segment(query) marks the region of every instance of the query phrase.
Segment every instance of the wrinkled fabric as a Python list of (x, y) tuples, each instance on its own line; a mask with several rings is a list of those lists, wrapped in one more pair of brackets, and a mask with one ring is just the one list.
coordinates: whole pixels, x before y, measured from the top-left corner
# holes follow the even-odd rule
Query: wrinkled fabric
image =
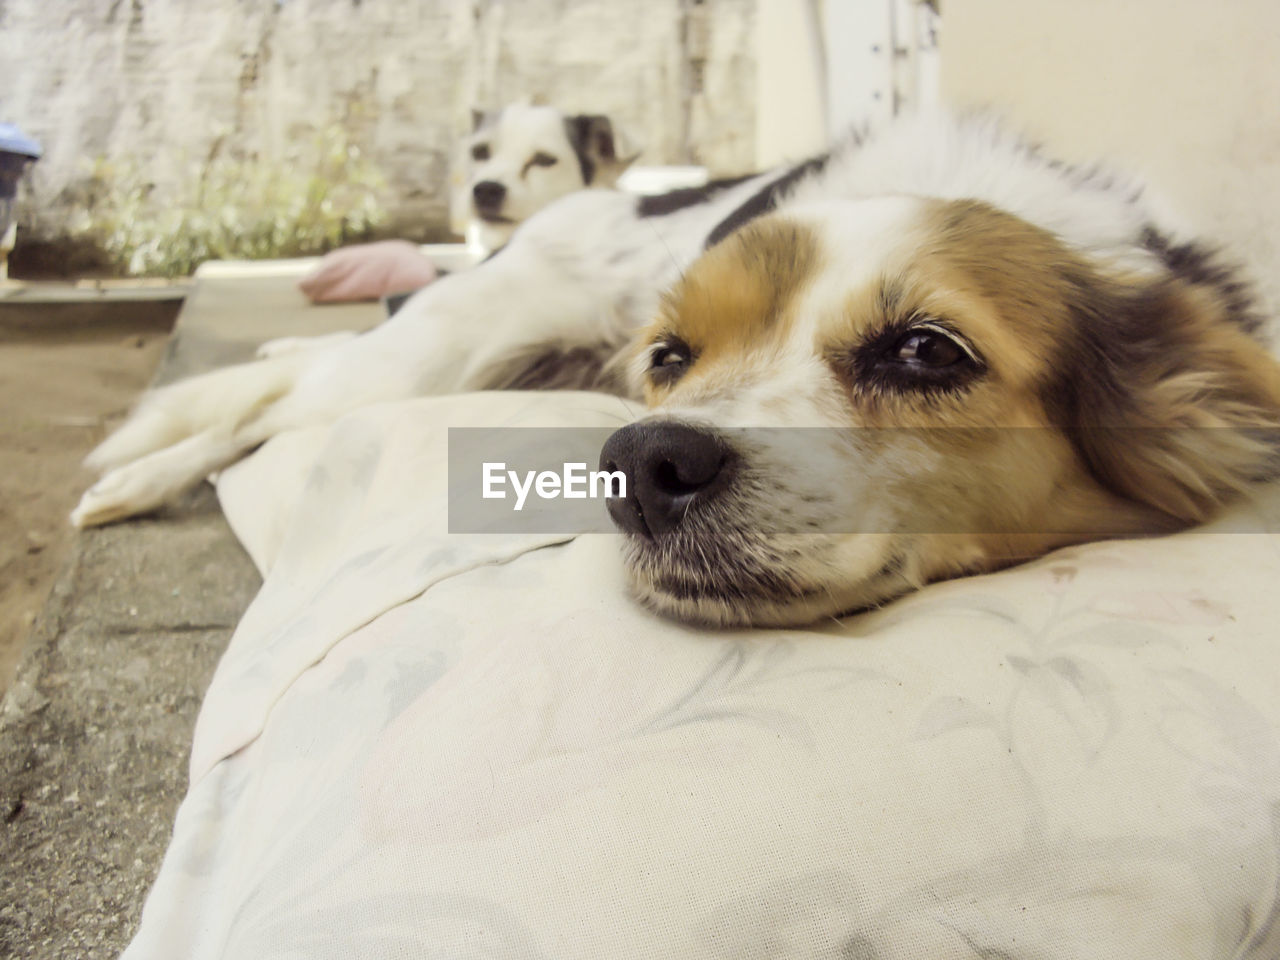
[(444, 454), (446, 424), (608, 425), (619, 418), (618, 402), (583, 394), (494, 394), (387, 405), (353, 414), (331, 429), (278, 438), (219, 480), (224, 509), (268, 576), (220, 666), (195, 732), (191, 787), (127, 960), (326, 958), (592, 958), (731, 958), (1273, 960), (1280, 952), (1280, 653), (1276, 624), (1280, 536), (1232, 530), (1277, 529), (1275, 495), (1244, 507), (1207, 532), (1076, 547), (998, 574), (937, 584), (875, 612), (796, 630), (707, 631), (656, 618), (627, 596), (614, 536), (448, 535)]

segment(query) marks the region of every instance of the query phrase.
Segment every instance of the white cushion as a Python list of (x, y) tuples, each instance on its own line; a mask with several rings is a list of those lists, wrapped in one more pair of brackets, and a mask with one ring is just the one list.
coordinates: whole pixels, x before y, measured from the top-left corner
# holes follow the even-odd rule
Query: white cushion
[(219, 668), (196, 728), (190, 793), (127, 960), (194, 958), (582, 958), (858, 958), (1032, 958), (1153, 960), (1280, 957), (1280, 642), (1276, 624), (1280, 537), (1232, 530), (1276, 529), (1276, 496), (1241, 509), (1210, 532), (1075, 547), (1000, 574), (938, 584), (876, 612), (802, 630), (705, 632), (653, 616), (626, 595), (613, 535), (448, 535), (446, 525), (446, 424), (618, 422), (618, 403), (586, 394), (491, 394), (371, 407), (326, 430), (279, 438), (220, 479), (225, 510), (269, 576)]

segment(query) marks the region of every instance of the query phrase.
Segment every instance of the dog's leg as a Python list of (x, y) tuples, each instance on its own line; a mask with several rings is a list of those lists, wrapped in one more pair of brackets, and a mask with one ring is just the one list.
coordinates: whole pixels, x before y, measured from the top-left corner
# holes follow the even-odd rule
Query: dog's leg
[(269, 359), (312, 350), (323, 347), (337, 346), (353, 339), (359, 334), (355, 331), (340, 331), (323, 335), (276, 338), (265, 342), (256, 349), (255, 356), (259, 359)]
[(102, 474), (216, 426), (231, 434), (237, 425), (249, 422), (277, 399), (291, 391), (307, 355), (292, 355), (270, 360), (227, 367), (159, 388), (146, 394), (125, 422), (87, 457), (85, 463), (92, 471)]
[(628, 324), (657, 306), (658, 285), (635, 270), (609, 273), (594, 268), (599, 252), (582, 236), (581, 223), (604, 203), (613, 205), (615, 217), (632, 217), (633, 201), (628, 197), (578, 194), (567, 209), (568, 222), (552, 219), (545, 231), (527, 230), (490, 262), (440, 280), (413, 297), (388, 322), (361, 336), (217, 371), (162, 388), (145, 397), (128, 421), (92, 453), (85, 463), (106, 474), (73, 515), (77, 525), (101, 523), (152, 508), (282, 430), (329, 423), (348, 412), (373, 403), (494, 386), (509, 376), (512, 357), (529, 356), (543, 344), (563, 350), (620, 346)]
[(595, 271), (592, 262), (559, 236), (552, 240), (532, 231), (527, 237), (518, 234), (501, 254), (476, 268), (441, 279), (413, 297), (387, 322), (336, 349), (307, 352), (292, 391), (280, 401), (303, 411), (327, 409), (337, 415), (364, 404), (398, 398), (486, 389), (522, 381), (512, 373), (513, 360), (536, 357), (541, 347), (567, 351), (582, 347), (607, 353), (622, 346), (631, 327), (655, 310), (661, 287), (643, 274)]
[(72, 524), (80, 528), (101, 525), (155, 509), (215, 470), (227, 465), (241, 455), (245, 447), (243, 440), (218, 431), (206, 431), (186, 438), (170, 446), (108, 472), (84, 494), (70, 517)]
[(234, 426), (229, 422), (195, 432), (170, 445), (108, 470), (83, 496), (70, 517), (72, 524), (81, 528), (100, 525), (153, 510), (220, 469), (229, 465), (272, 436), (287, 429), (315, 422), (317, 418), (308, 419), (286, 405), (267, 403), (245, 416), (250, 419)]

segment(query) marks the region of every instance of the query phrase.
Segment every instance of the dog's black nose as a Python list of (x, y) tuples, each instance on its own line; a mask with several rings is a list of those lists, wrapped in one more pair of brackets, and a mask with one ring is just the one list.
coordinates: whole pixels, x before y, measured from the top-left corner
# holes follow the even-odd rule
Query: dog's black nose
[(632, 424), (613, 433), (601, 450), (600, 469), (611, 472), (621, 471), (627, 479), (626, 496), (608, 499), (607, 506), (614, 523), (624, 531), (656, 538), (677, 527), (696, 505), (709, 501), (728, 485), (734, 454), (724, 440), (712, 432), (675, 422), (656, 420)]
[(481, 211), (495, 213), (500, 209), (506, 194), (506, 188), (504, 184), (490, 180), (485, 180), (476, 183), (473, 188), (473, 196), (476, 207)]

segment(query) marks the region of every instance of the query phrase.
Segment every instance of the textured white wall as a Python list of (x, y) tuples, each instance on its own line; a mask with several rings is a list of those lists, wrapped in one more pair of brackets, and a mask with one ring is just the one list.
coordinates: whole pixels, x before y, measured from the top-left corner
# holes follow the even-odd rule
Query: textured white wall
[(289, 161), (291, 150), (331, 124), (340, 122), (391, 182), (388, 204), (405, 229), (424, 236), (447, 225), (447, 167), (453, 143), (474, 105), (493, 106), (531, 93), (567, 109), (609, 113), (646, 147), (643, 162), (702, 162), (723, 173), (750, 170), (754, 159), (754, 0), (209, 0), (6, 0), (0, 4), (0, 62), (5, 65), (0, 118), (18, 123), (44, 143), (45, 157), (34, 169), (22, 220), (42, 235), (56, 234), (71, 224), (82, 201), (87, 164), (95, 158), (134, 158), (161, 195), (172, 194), (221, 137), (223, 153)]
[(781, 163), (802, 160), (823, 150), (828, 142), (823, 85), (826, 81), (823, 71), (818, 27), (808, 4), (794, 0), (758, 0), (755, 39), (758, 56), (756, 72), (757, 101), (755, 158), (757, 166), (762, 169)]
[(944, 97), (951, 102), (998, 105), (1062, 154), (1083, 160), (1106, 156), (1146, 175), (1196, 227), (1219, 239), (1252, 268), (1274, 304), (1280, 287), (1280, 53), (1280, 5), (1270, 0), (1227, 0), (1218, 4), (1191, 0), (1043, 0), (1031, 4), (1009, 0), (956, 0), (942, 5), (942, 84)]

